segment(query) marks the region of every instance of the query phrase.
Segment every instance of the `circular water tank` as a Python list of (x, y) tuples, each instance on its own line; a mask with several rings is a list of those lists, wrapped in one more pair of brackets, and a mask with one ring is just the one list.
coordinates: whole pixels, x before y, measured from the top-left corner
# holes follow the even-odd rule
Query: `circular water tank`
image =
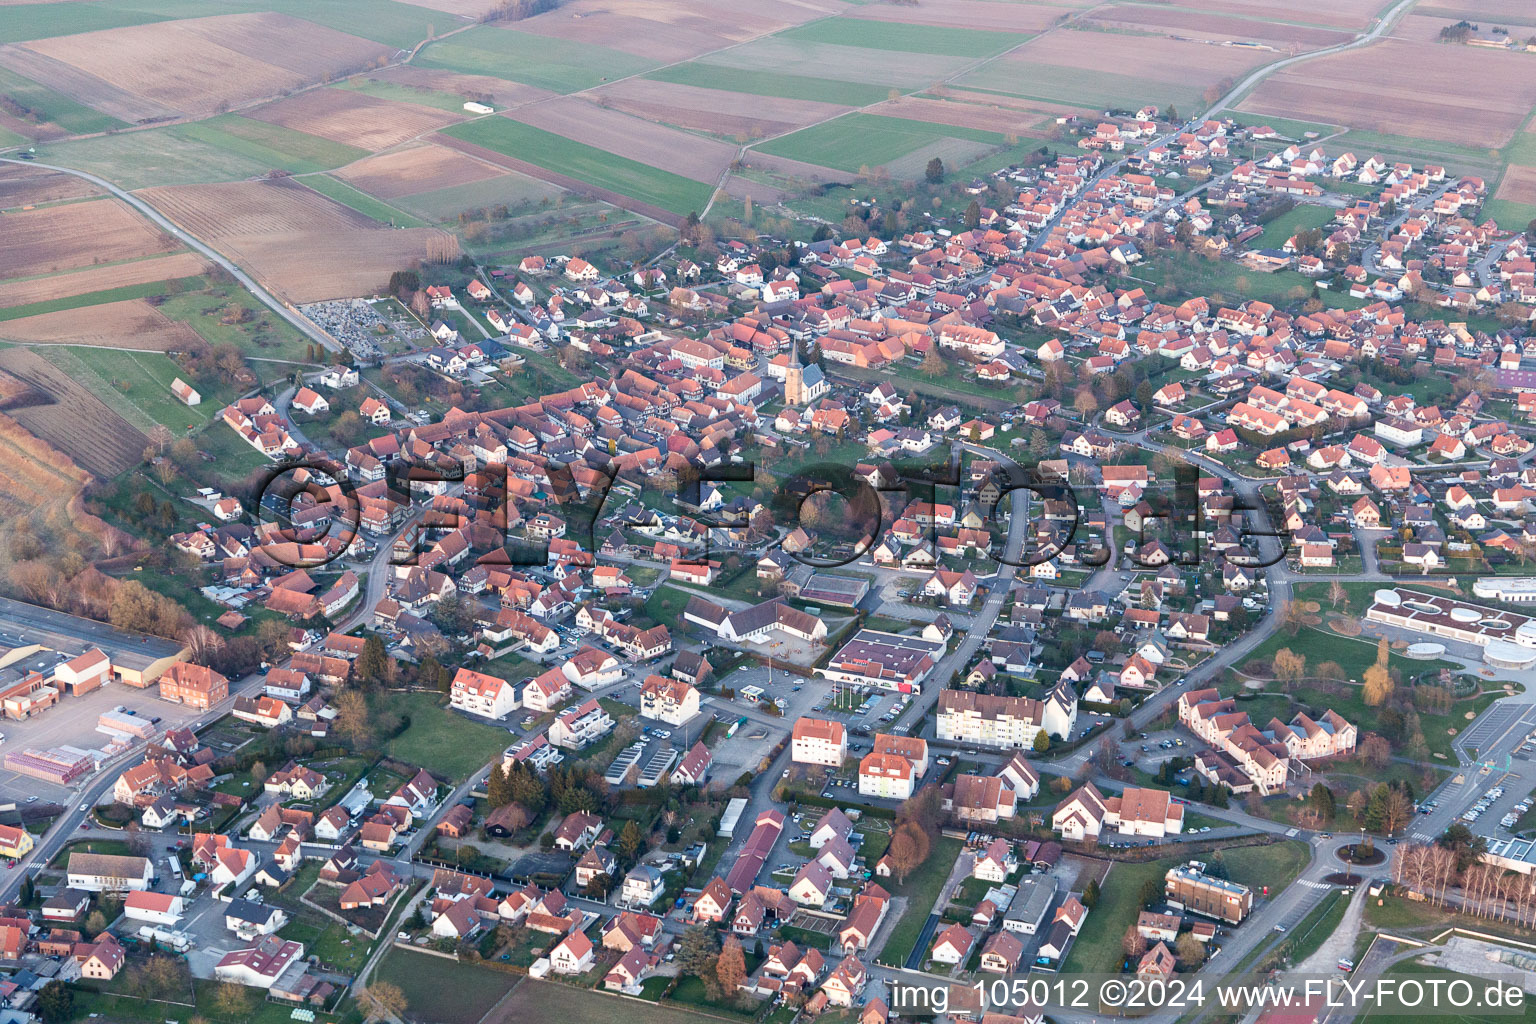
[(1407, 657), (1420, 660), (1431, 660), (1439, 657), (1446, 652), (1446, 648), (1442, 643), (1420, 642), (1409, 645), (1404, 652)]
[(1401, 599), (1395, 590), (1387, 589), (1379, 589), (1374, 592), (1374, 602), (1383, 606), (1396, 607), (1401, 604)]
[(1482, 617), (1482, 613), (1475, 609), (1459, 606), (1451, 609), (1450, 616), (1453, 620), (1459, 623), (1473, 623), (1478, 622)]

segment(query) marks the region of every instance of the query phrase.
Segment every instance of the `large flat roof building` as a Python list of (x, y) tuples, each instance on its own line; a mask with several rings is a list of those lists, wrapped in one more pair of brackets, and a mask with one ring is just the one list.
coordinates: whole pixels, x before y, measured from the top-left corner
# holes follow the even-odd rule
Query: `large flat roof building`
[(917, 691), (946, 649), (944, 642), (862, 628), (837, 652), (820, 672), (828, 679), (848, 684), (909, 692)]

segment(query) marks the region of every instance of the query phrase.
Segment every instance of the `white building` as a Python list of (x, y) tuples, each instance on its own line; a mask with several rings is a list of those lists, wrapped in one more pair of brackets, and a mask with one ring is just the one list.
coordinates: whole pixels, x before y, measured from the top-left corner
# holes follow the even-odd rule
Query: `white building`
[(846, 728), (840, 722), (802, 717), (795, 724), (792, 736), (792, 762), (799, 764), (808, 764), (835, 767), (840, 767), (848, 756), (848, 741)]
[(515, 685), (503, 679), (464, 668), (459, 668), (452, 682), (450, 706), (458, 710), (471, 714), (492, 719), (501, 719), (511, 712), (519, 709), (522, 705)]

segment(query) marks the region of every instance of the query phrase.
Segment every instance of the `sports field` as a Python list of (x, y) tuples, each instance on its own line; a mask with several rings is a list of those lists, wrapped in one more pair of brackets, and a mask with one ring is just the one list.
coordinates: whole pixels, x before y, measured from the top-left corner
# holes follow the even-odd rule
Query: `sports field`
[(493, 27), (478, 27), (426, 48), (415, 63), (419, 66), (441, 68), (463, 73), (486, 75), (531, 85), (561, 93), (569, 93), (594, 87), (606, 81), (639, 73), (653, 66), (654, 62), (613, 49)]
[(551, 171), (618, 193), (681, 215), (704, 208), (713, 192), (712, 186), (586, 145), (547, 131), (501, 117), (489, 117), (444, 128), (445, 134), (545, 168)]
[(974, 129), (860, 113), (852, 113), (768, 142), (756, 148), (768, 154), (853, 172), (864, 166), (871, 167), (888, 164), (924, 147), (947, 139), (964, 140), (985, 145), (1002, 145), (1005, 139), (1001, 134)]

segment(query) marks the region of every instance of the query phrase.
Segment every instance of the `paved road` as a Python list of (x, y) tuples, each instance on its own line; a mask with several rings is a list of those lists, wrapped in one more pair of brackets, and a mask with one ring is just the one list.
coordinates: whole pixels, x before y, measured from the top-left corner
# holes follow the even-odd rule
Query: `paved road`
[(343, 352), (342, 346), (307, 319), (271, 294), (235, 263), (174, 223), (145, 201), (105, 179), (86, 172), (62, 166), (0, 157), (0, 162), (57, 171), (86, 180), (133, 207), (169, 235), (201, 254), (227, 271), (257, 299), (311, 340), (332, 351)]

